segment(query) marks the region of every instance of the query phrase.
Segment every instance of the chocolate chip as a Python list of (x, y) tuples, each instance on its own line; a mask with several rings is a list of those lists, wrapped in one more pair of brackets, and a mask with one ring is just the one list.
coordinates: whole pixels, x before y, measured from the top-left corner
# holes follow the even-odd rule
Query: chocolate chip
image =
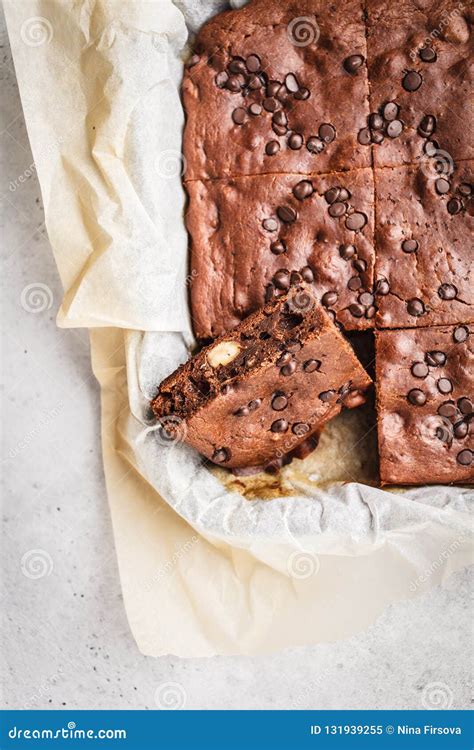
[(443, 442), (448, 443), (452, 442), (452, 435), (450, 429), (445, 425), (441, 425), (436, 428), (435, 434), (437, 438)]
[(329, 215), (334, 218), (338, 218), (346, 213), (347, 207), (345, 203), (339, 202), (335, 202), (330, 205), (328, 211)]
[(461, 200), (455, 197), (451, 199), (450, 199), (447, 204), (447, 209), (449, 214), (454, 215), (458, 214), (462, 209), (462, 204)]
[(339, 246), (339, 253), (341, 257), (345, 260), (351, 260), (356, 253), (356, 248), (351, 244), (344, 244)]
[(437, 412), (440, 416), (450, 419), (457, 416), (457, 409), (452, 401), (446, 401), (438, 407)]
[(381, 278), (376, 281), (375, 290), (376, 294), (381, 295), (379, 296), (384, 296), (388, 295), (390, 291), (390, 287), (388, 282), (386, 278)]
[(423, 406), (426, 402), (427, 398), (425, 394), (422, 390), (418, 389), (411, 389), (407, 395), (408, 401), (413, 405), (419, 406)]
[(367, 263), (364, 259), (360, 258), (358, 258), (354, 260), (352, 264), (355, 269), (360, 272), (365, 272), (367, 269)]
[(343, 64), (344, 69), (350, 74), (355, 74), (359, 69), (362, 65), (364, 61), (364, 57), (359, 54), (353, 54), (344, 59)]
[(268, 218), (263, 220), (262, 225), (265, 230), (272, 232), (277, 230), (278, 228), (278, 222), (273, 218)]
[(381, 131), (375, 131), (371, 133), (372, 141), (372, 143), (379, 144), (383, 142), (384, 141), (384, 137)]
[(419, 317), (425, 313), (425, 308), (424, 304), (421, 299), (416, 298), (412, 298), (407, 303), (407, 310), (409, 314), (415, 317)]
[(328, 204), (332, 204), (337, 201), (338, 198), (340, 194), (341, 190), (339, 187), (333, 187), (324, 192), (324, 197), (325, 199)]
[(472, 191), (472, 188), (470, 184), (466, 183), (461, 183), (458, 187), (458, 191), (462, 196), (466, 197), (470, 195)]
[(368, 307), (374, 304), (374, 296), (369, 292), (364, 292), (359, 295), (359, 302), (364, 305)]
[(418, 127), (418, 131), (421, 136), (427, 138), (432, 135), (436, 128), (436, 118), (432, 115), (425, 115), (422, 119)]
[[(273, 122), (272, 123), (272, 129), (275, 133), (276, 135), (281, 136), (285, 135), (288, 131), (288, 129), (286, 125), (278, 125), (277, 123)], [(274, 113), (277, 114), (279, 113)]]
[(391, 101), (384, 105), (382, 111), (382, 115), (386, 121), (391, 121), (396, 119), (399, 111), (399, 107), (395, 102)]
[(278, 240), (270, 245), (270, 249), (273, 254), (278, 255), (285, 253), (287, 249), (283, 241), (282, 240)]
[(274, 421), (271, 426), (271, 431), (275, 433), (282, 433), (287, 431), (289, 426), (287, 421), (283, 419), (279, 419), (279, 420)]
[(464, 439), (469, 433), (469, 426), (467, 422), (461, 421), (454, 425), (454, 437), (458, 439)]
[(443, 366), (446, 362), (447, 358), (445, 353), (441, 351), (433, 350), (425, 354), (425, 359), (426, 363), (430, 366), (435, 367)]
[(435, 183), (435, 188), (437, 193), (441, 195), (448, 193), (450, 189), (450, 184), (448, 180), (444, 178), (438, 178)]
[(361, 288), (362, 284), (362, 281), (359, 276), (355, 276), (350, 278), (347, 284), (347, 287), (352, 291), (356, 291)]
[(303, 143), (303, 137), (298, 133), (292, 133), (288, 139), (288, 146), (293, 150), (298, 150), (302, 147)]
[(328, 391), (324, 391), (319, 394), (319, 399), (324, 402), (328, 402), (329, 401), (333, 398), (335, 394), (335, 390), (326, 390)]
[(276, 111), (278, 107), (278, 103), (276, 99), (272, 97), (268, 97), (263, 100), (263, 105), (264, 109), (270, 112), (274, 112)]
[(244, 61), (240, 58), (236, 58), (229, 63), (228, 67), (229, 71), (235, 74), (242, 73), (246, 73), (247, 69)]
[(234, 416), (240, 417), (244, 417), (249, 415), (250, 411), (248, 407), (249, 406), (243, 406), (239, 408), (234, 412)]
[(362, 145), (369, 145), (371, 142), (372, 138), (370, 130), (367, 128), (361, 128), (363, 129), (359, 130), (357, 138), (358, 142)]
[(312, 183), (308, 180), (302, 180), (294, 186), (292, 191), (294, 196), (299, 200), (303, 200), (313, 194), (314, 190)]
[(224, 71), (222, 71), (217, 74), (215, 78), (215, 82), (216, 84), (219, 88), (223, 88), (226, 84), (228, 80), (228, 74)]
[(293, 360), (286, 364), (281, 368), (280, 373), (281, 375), (285, 376), (289, 376), (293, 374), (296, 370), (297, 365), (295, 361)]
[(281, 82), (274, 80), (270, 81), (269, 81), (267, 85), (266, 90), (267, 97), (272, 98), (276, 96), (279, 92), (282, 86)]
[(292, 361), (292, 356), (290, 352), (288, 351), (284, 351), (280, 356), (277, 361), (276, 363), (278, 366), (282, 366)]
[(465, 449), (457, 454), (457, 462), (464, 466), (470, 466), (473, 460), (474, 455), (473, 451), (469, 450), (470, 449)]
[(424, 147), (424, 151), (426, 155), (430, 157), (434, 157), (437, 153), (439, 150), (439, 145), (436, 141), (430, 140), (425, 142)]
[(458, 326), (453, 333), (453, 338), (456, 343), (462, 343), (468, 339), (469, 333), (469, 329), (465, 326)]
[(422, 77), (418, 72), (414, 71), (408, 71), (405, 75), (402, 81), (403, 88), (408, 92), (412, 92), (417, 91), (420, 87), (422, 83)]
[(254, 54), (250, 54), (246, 59), (246, 66), (248, 71), (252, 73), (256, 73), (260, 70), (261, 64), (260, 58)]
[(403, 130), (403, 124), (400, 120), (396, 119), (390, 122), (389, 122), (386, 128), (386, 133), (390, 138), (394, 138), (399, 137)]
[(368, 120), (369, 126), (371, 130), (380, 130), (383, 128), (384, 122), (383, 118), (380, 114), (376, 113), (371, 113)]
[(297, 218), (297, 214), (296, 210), (289, 206), (279, 206), (277, 209), (277, 214), (281, 221), (285, 223), (293, 223)]
[(310, 266), (306, 266), (301, 269), (301, 274), (304, 281), (308, 283), (312, 283), (314, 280), (314, 273)]
[(352, 231), (358, 231), (364, 227), (367, 222), (367, 218), (364, 213), (359, 212), (355, 212), (347, 217), (345, 221), (346, 228)]
[(294, 95), (295, 99), (300, 100), (304, 100), (308, 99), (310, 95), (310, 91), (305, 87), (301, 87)]
[(311, 373), (319, 370), (321, 365), (321, 361), (314, 359), (310, 359), (306, 361), (305, 361), (303, 365), (303, 370), (307, 373)]
[(232, 118), (235, 124), (240, 125), (241, 125), (245, 122), (247, 118), (247, 114), (245, 109), (241, 107), (235, 109), (232, 113)]
[(359, 318), (364, 316), (365, 311), (363, 306), (359, 304), (355, 303), (349, 305), (348, 309), (352, 316)]
[(257, 90), (261, 88), (263, 84), (261, 78), (257, 75), (251, 75), (248, 80), (248, 88), (252, 90)]
[(421, 48), (418, 53), (420, 58), (423, 62), (431, 63), (436, 61), (437, 55), (434, 49), (430, 46), (426, 46)]
[(311, 136), (311, 137), (307, 139), (306, 146), (307, 150), (315, 154), (319, 154), (324, 148), (324, 143), (319, 138), (315, 136)]
[(452, 392), (453, 388), (452, 382), (447, 378), (440, 378), (437, 382), (437, 387), (440, 393), (444, 394), (445, 395)]
[(341, 201), (346, 201), (351, 197), (351, 193), (344, 187), (340, 187), (339, 189), (339, 193), (338, 200)]
[(334, 140), (336, 136), (336, 131), (332, 124), (326, 123), (322, 123), (318, 130), (318, 134), (322, 141), (326, 143), (330, 143)]
[(262, 111), (262, 109), (261, 105), (255, 102), (250, 105), (249, 110), (248, 110), (251, 115), (256, 116), (260, 115)]
[(273, 278), (273, 282), (275, 287), (281, 290), (285, 290), (289, 289), (290, 285), (290, 275), (288, 270), (283, 269), (276, 272)]
[(294, 424), (292, 428), (292, 432), (297, 436), (301, 437), (302, 436), (308, 432), (310, 428), (308, 424), (300, 422)]
[(276, 154), (280, 149), (280, 145), (278, 141), (274, 140), (267, 142), (265, 149), (267, 155), (272, 156)]
[(427, 365), (423, 362), (415, 362), (411, 367), (411, 372), (414, 377), (419, 378), (425, 378), (429, 373), (429, 369)]
[(278, 110), (280, 111), (275, 112), (272, 117), (272, 122), (273, 122), (278, 125), (282, 126), (286, 126), (287, 124), (287, 118), (286, 113), (282, 110)]
[(271, 406), (273, 410), (279, 411), (283, 410), (287, 407), (288, 403), (288, 399), (283, 392), (279, 391), (274, 394), (271, 402)]
[(443, 283), (438, 289), (438, 294), (441, 299), (446, 300), (451, 300), (456, 298), (457, 293), (457, 289), (453, 284)]
[(300, 284), (303, 280), (303, 278), (300, 272), (292, 270), (290, 276), (290, 283), (291, 285), (295, 285)]
[(219, 448), (221, 449), (216, 449), (216, 450), (213, 455), (212, 460), (216, 463), (222, 463), (227, 462), (230, 458), (230, 451), (226, 448)]
[(418, 247), (419, 246), (417, 241), (413, 239), (407, 239), (402, 242), (402, 250), (406, 253), (412, 253), (417, 251)]
[(254, 411), (260, 407), (261, 405), (261, 399), (254, 399), (256, 400), (251, 400), (248, 405), (248, 408), (251, 410), (249, 411)]
[(287, 89), (291, 93), (295, 93), (299, 91), (300, 87), (299, 83), (296, 77), (292, 72), (286, 75), (284, 83)]
[(336, 303), (338, 298), (338, 294), (334, 291), (327, 291), (322, 297), (321, 301), (323, 306), (327, 307), (331, 307), (332, 306)]
[(465, 397), (461, 397), (457, 403), (459, 409), (462, 414), (467, 415), (473, 413), (474, 409), (473, 404), (469, 398)]

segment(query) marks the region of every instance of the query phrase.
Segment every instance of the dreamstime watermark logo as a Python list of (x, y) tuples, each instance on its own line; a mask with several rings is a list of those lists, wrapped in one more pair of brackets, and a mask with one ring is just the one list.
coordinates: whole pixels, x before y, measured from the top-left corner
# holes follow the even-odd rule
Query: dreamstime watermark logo
[(154, 700), (157, 707), (162, 710), (176, 710), (183, 709), (185, 705), (187, 696), (185, 690), (181, 684), (174, 682), (168, 682), (160, 685), (156, 690), (154, 696)]
[(157, 438), (159, 444), (165, 447), (169, 447), (182, 442), (185, 440), (187, 433), (187, 427), (185, 421), (179, 417), (174, 415), (161, 417), (158, 421)]
[(432, 152), (423, 156), (420, 160), (420, 168), (423, 174), (430, 179), (435, 180), (442, 177), (448, 178), (453, 173), (455, 165), (452, 156), (445, 150), (438, 148), (434, 148)]
[(53, 568), (53, 561), (48, 552), (42, 549), (32, 549), (23, 554), (20, 564), (21, 570), (24, 576), (32, 580), (37, 580), (51, 575)]
[(22, 453), (27, 448), (37, 435), (43, 431), (60, 413), (65, 403), (59, 402), (58, 406), (45, 413), (42, 418), (35, 427), (31, 428), (17, 444), (9, 450), (9, 458), (14, 459)]
[(320, 35), (320, 29), (314, 17), (305, 16), (303, 17), (297, 17), (292, 19), (287, 26), (287, 35), (289, 40), (294, 46), (301, 47), (305, 47), (318, 42)]
[(191, 551), (191, 550), (199, 541), (199, 536), (194, 535), (180, 546), (166, 562), (162, 564), (145, 585), (145, 591), (149, 592), (153, 587), (153, 585), (171, 573), (182, 558)]
[(421, 699), (424, 708), (428, 710), (447, 710), (451, 708), (454, 698), (452, 690), (446, 683), (440, 682), (434, 682), (428, 684), (424, 687)]
[(461, 535), (455, 539), (452, 543), (441, 551), (437, 559), (431, 562), (431, 563), (427, 569), (415, 579), (411, 581), (409, 585), (410, 591), (414, 592), (434, 574), (439, 569), (444, 565), (445, 561), (455, 553), (461, 546), (465, 539), (464, 535)]
[(171, 179), (179, 177), (183, 175), (186, 169), (186, 160), (183, 154), (178, 150), (168, 149), (159, 153), (155, 160), (155, 169), (159, 176), (166, 179)]
[[(459, 29), (456, 29), (456, 20), (460, 19), (461, 14), (465, 9), (464, 3), (460, 2), (452, 11), (443, 10), (441, 19), (439, 23), (430, 33), (418, 46), (411, 49), (409, 55), (412, 61), (415, 61), (418, 53), (420, 49), (432, 46), (433, 42), (440, 37), (444, 38), (447, 41), (464, 41), (459, 36)], [(461, 19), (463, 26), (461, 26), (461, 36), (463, 36), (462, 31), (466, 23)], [(451, 26), (451, 33), (448, 32)]]
[(314, 553), (307, 551), (294, 551), (289, 556), (287, 562), (287, 569), (289, 576), (300, 580), (308, 578), (317, 574), (320, 567), (319, 558)]
[(288, 310), (293, 313), (297, 313), (304, 314), (313, 310), (316, 304), (316, 298), (309, 288), (297, 288), (292, 290), (288, 293), (287, 302)]
[(50, 43), (53, 37), (53, 27), (49, 20), (41, 16), (35, 16), (29, 18), (24, 21), (21, 27), (20, 32), (21, 39), (27, 46), (34, 47), (38, 47)]
[(53, 302), (53, 294), (49, 286), (40, 282), (35, 282), (28, 285), (22, 290), (20, 299), (22, 308), (27, 312), (36, 314), (51, 309)]

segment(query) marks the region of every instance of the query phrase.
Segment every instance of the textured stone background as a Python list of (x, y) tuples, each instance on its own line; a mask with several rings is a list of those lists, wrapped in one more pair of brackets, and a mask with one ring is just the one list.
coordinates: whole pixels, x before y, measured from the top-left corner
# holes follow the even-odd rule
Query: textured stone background
[[(172, 657), (153, 659), (140, 655), (129, 631), (123, 607), (101, 463), (99, 436), (99, 391), (90, 369), (87, 332), (56, 329), (55, 318), (62, 293), (46, 234), (41, 196), (31, 155), (3, 20), (1, 30), (0, 198), (3, 271), (2, 275), (4, 431), (2, 468), (3, 531), (0, 609), (3, 618), (2, 673), (2, 703), (5, 708), (155, 708), (173, 704), (195, 709), (228, 708), (329, 708), (421, 708), (440, 699), (440, 707), (468, 708), (470, 704), (468, 646), (472, 642), (468, 571), (453, 576), (443, 588), (389, 609), (368, 631), (343, 642), (289, 650), (263, 659), (242, 657), (183, 660)], [(29, 311), (35, 304), (31, 289), (36, 289), (40, 312)]]

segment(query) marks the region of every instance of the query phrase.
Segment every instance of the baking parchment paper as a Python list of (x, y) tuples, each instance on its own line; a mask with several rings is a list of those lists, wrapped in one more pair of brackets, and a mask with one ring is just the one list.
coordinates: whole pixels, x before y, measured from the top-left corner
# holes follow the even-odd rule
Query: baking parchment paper
[(94, 371), (101, 385), (103, 458), (126, 610), (134, 636), (143, 653), (187, 656), (259, 652), (351, 636), (372, 622), (389, 604), (425, 590), (471, 562), (469, 506), (474, 494), (469, 488), (433, 487), (388, 493), (371, 485), (375, 455), (374, 430), (367, 411), (347, 412), (328, 427), (314, 456), (287, 467), (279, 478), (241, 479), (209, 467), (184, 443), (165, 441), (151, 418), (148, 402), (160, 380), (186, 358), (192, 341), (187, 302), (187, 240), (183, 220), (181, 136), (184, 117), (178, 92), (187, 37), (206, 17), (225, 7), (223, 2), (153, 0), (8, 0), (5, 11), (25, 116), (44, 202), (47, 228), (66, 294), (58, 316), (58, 325), (90, 327)]

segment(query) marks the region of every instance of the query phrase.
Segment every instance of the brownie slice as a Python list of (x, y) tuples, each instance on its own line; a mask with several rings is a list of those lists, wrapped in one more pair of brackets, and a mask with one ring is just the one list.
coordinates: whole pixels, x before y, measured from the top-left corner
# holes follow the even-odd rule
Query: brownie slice
[(474, 226), (473, 205), (474, 161), (458, 162), (454, 170), (440, 175), (428, 164), (412, 167), (375, 170), (376, 208), (376, 285), (378, 308), (376, 323), (378, 327), (388, 328), (453, 324), (460, 321), (474, 321), (474, 273), (472, 241)]
[(365, 402), (364, 393), (371, 381), (346, 342), (306, 285), (295, 285), (283, 296), (268, 303), (233, 330), (217, 339), (163, 381), (152, 404), (153, 411), (167, 434), (183, 439), (212, 461), (225, 467), (242, 469), (271, 467), (295, 451), (313, 435), (317, 435), (325, 423), (339, 413), (343, 406), (351, 408)]
[(184, 134), (185, 180), (275, 172), (301, 173), (337, 171), (372, 165), (369, 150), (357, 141), (357, 134), (364, 125), (369, 114), (365, 27), (361, 0), (350, 0), (338, 5), (315, 0), (277, 2), (270, 0), (254, 0), (242, 9), (221, 14), (210, 20), (198, 34), (194, 47), (196, 52), (189, 61), (183, 80), (183, 98), (187, 121)]
[(374, 262), (373, 241), (373, 181), (371, 169), (363, 169), (348, 173), (324, 175), (268, 175), (186, 183), (190, 201), (186, 220), (191, 239), (191, 303), (195, 335), (201, 339), (212, 338), (232, 328), (271, 297), (287, 290), (292, 279), (310, 281), (319, 300), (346, 330), (372, 328), (375, 309), (372, 291)]
[(367, 45), (371, 114), (368, 122), (359, 135), (359, 141), (373, 143), (374, 166), (398, 166), (415, 162), (429, 152), (440, 150), (454, 160), (474, 158), (472, 103), (473, 80), (472, 57), (474, 38), (472, 31), (473, 14), (472, 5), (454, 0), (399, 0), (367, 0)]
[(465, 324), (456, 326), (386, 331), (376, 331), (376, 372), (381, 484), (471, 483), (474, 478), (474, 436), (473, 417), (474, 389), (472, 377), (474, 366), (474, 327)]

